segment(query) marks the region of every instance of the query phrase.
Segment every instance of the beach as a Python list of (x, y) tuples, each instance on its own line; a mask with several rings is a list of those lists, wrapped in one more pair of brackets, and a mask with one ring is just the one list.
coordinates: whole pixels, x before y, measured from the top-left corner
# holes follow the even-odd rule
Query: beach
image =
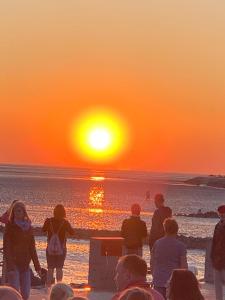
[[(36, 244), (39, 258), (42, 266), (46, 268), (46, 237), (42, 234), (40, 229), (46, 217), (51, 217), (54, 206), (59, 203), (63, 204), (66, 208), (67, 218), (75, 229), (78, 228), (75, 239), (68, 239), (67, 248), (67, 257), (64, 272), (64, 280), (68, 283), (87, 283), (89, 252), (89, 236), (104, 235), (109, 236), (118, 235), (122, 220), (130, 215), (130, 205), (135, 202), (139, 203), (142, 207), (142, 218), (146, 221), (149, 232), (153, 212), (155, 208), (152, 199), (156, 192), (164, 193), (166, 200), (166, 204), (172, 208), (174, 213), (192, 213), (200, 209), (214, 210), (225, 199), (225, 190), (209, 187), (188, 186), (182, 182), (193, 175), (189, 174), (176, 174), (118, 171), (97, 171), (89, 170), (37, 167), (0, 166), (0, 213), (3, 213), (14, 199), (20, 199), (26, 203), (31, 220), (34, 227)], [(204, 275), (205, 252), (204, 244), (212, 235), (217, 219), (204, 218), (190, 218), (177, 215), (176, 219), (180, 228), (179, 233), (186, 238), (186, 242), (191, 241), (188, 251), (188, 264), (198, 267), (198, 279), (202, 279)], [(146, 243), (143, 249), (145, 259), (149, 265), (149, 249)], [(146, 200), (146, 193), (149, 189), (150, 193), (150, 200)], [(0, 236), (0, 245), (2, 242), (2, 236)]]

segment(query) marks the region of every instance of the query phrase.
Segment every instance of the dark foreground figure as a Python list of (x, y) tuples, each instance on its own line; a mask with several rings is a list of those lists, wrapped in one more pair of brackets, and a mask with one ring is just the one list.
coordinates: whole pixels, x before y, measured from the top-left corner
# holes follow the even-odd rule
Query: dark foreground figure
[(133, 204), (131, 207), (131, 214), (130, 218), (124, 220), (122, 224), (121, 233), (121, 235), (124, 239), (125, 248), (126, 254), (136, 254), (140, 256), (142, 256), (142, 252), (143, 240), (147, 235), (147, 229), (146, 224), (140, 217), (141, 208), (139, 204)]
[(211, 253), (211, 257), (212, 263), (214, 270), (214, 280), (216, 296), (216, 300), (222, 300), (224, 299), (223, 294), (223, 285), (225, 281), (225, 205), (221, 205), (223, 206), (218, 207), (218, 214), (220, 218), (220, 220), (215, 227), (213, 238)]

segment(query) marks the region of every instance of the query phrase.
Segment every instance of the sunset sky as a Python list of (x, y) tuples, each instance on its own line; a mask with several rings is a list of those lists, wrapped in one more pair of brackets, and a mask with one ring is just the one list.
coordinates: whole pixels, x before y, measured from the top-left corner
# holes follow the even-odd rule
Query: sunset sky
[[(163, 0), (123, 0), (65, 0), (31, 0), (9, 0), (1, 3), (0, 12), (0, 36), (1, 40), (0, 53), (0, 139), (1, 143), (0, 156), (0, 163), (37, 164), (63, 166), (126, 169), (141, 169), (153, 171), (199, 172), (204, 173), (225, 173), (225, 2), (221, 0)], [(127, 124), (129, 133), (129, 148), (115, 161), (102, 164), (84, 161), (72, 148), (71, 133), (72, 124), (86, 111), (97, 107), (101, 107), (118, 115)]]

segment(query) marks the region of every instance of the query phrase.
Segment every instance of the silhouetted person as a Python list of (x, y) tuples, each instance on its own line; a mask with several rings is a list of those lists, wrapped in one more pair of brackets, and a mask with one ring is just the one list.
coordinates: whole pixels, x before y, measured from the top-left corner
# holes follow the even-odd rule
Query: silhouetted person
[(218, 212), (220, 219), (220, 220), (215, 227), (212, 244), (211, 255), (212, 264), (214, 269), (214, 280), (216, 296), (216, 300), (223, 300), (223, 283), (225, 280), (225, 205), (221, 205), (223, 206), (218, 207)]
[(157, 240), (164, 236), (164, 230), (163, 223), (166, 218), (171, 218), (172, 216), (172, 211), (170, 207), (164, 206), (164, 198), (163, 194), (156, 194), (154, 200), (156, 208), (156, 209), (154, 212), (152, 219), (152, 223), (150, 231), (149, 240), (149, 244), (150, 250), (151, 250), (156, 240)]
[(37, 255), (33, 233), (32, 231), (31, 222), (28, 216), (25, 205), (22, 202), (16, 201), (13, 206), (10, 214), (9, 221), (6, 225), (5, 232), (3, 239), (4, 257), (6, 261), (7, 276), (9, 285), (18, 290), (20, 290), (22, 296), (24, 300), (27, 300), (29, 297), (31, 284), (31, 280), (30, 269), (29, 265), (32, 259), (35, 269), (40, 275), (41, 269)]
[(42, 229), (43, 232), (47, 232), (47, 240), (48, 242), (46, 252), (47, 264), (48, 268), (47, 277), (47, 286), (51, 286), (53, 279), (54, 269), (56, 269), (56, 278), (57, 282), (62, 281), (63, 275), (63, 269), (64, 263), (66, 256), (66, 234), (74, 235), (74, 231), (70, 224), (66, 219), (66, 212), (64, 206), (58, 203), (54, 209), (54, 217), (46, 219)]
[(133, 204), (131, 207), (131, 214), (130, 218), (124, 220), (122, 224), (121, 233), (121, 235), (124, 239), (125, 248), (126, 254), (138, 254), (136, 255), (142, 256), (142, 241), (147, 235), (147, 229), (146, 224), (142, 219), (141, 221), (140, 216), (141, 208), (139, 204)]
[(167, 297), (168, 300), (204, 300), (204, 298), (201, 293), (199, 286), (198, 281), (195, 276), (191, 271), (184, 269), (174, 269), (168, 284)]
[(164, 221), (163, 225), (165, 232), (165, 236), (161, 238), (155, 242), (152, 251), (152, 266), (153, 284), (155, 289), (161, 293), (166, 300), (166, 289), (167, 283), (174, 269), (188, 269), (186, 254), (187, 254), (186, 247), (183, 243), (177, 240), (178, 226), (177, 222), (173, 218), (169, 218)]

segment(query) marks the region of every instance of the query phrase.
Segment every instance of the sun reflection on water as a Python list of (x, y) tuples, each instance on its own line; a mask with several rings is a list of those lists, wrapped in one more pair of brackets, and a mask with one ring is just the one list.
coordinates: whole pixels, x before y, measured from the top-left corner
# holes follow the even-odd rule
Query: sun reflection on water
[(96, 213), (102, 213), (103, 211), (104, 195), (104, 191), (103, 187), (95, 186), (93, 188), (92, 186), (89, 192), (89, 212)]
[(102, 176), (93, 176), (92, 175), (91, 180), (94, 181), (94, 185), (92, 186), (91, 187), (89, 191), (88, 200), (89, 212), (91, 213), (100, 214), (98, 213), (103, 213), (103, 207), (105, 199), (105, 193), (104, 188), (102, 182), (103, 182), (105, 178)]

